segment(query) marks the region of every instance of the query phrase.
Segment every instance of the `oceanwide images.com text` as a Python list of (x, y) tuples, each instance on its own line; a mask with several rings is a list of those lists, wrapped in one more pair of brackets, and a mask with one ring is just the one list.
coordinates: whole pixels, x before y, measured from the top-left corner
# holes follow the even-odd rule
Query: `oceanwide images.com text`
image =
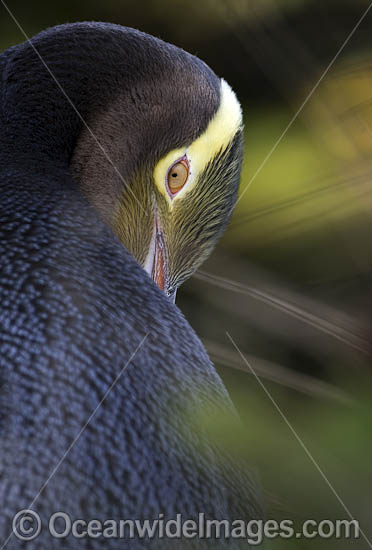
[(53, 513), (46, 522), (42, 521), (38, 513), (32, 510), (26, 509), (18, 512), (13, 518), (12, 529), (14, 536), (23, 541), (36, 539), (45, 531), (53, 538), (63, 539), (69, 537), (81, 539), (192, 539), (244, 539), (251, 545), (260, 545), (264, 540), (278, 538), (287, 539), (296, 538), (313, 539), (317, 537), (324, 539), (358, 539), (360, 533), (358, 520), (343, 519), (331, 520), (325, 519), (318, 521), (311, 519), (305, 520), (299, 528), (295, 528), (293, 520), (285, 519), (278, 521), (272, 519), (247, 521), (240, 519), (233, 520), (215, 519), (206, 518), (204, 513), (200, 513), (197, 519), (184, 519), (180, 513), (173, 518), (165, 518), (164, 514), (160, 514), (154, 519), (92, 519), (72, 518), (68, 513), (61, 511)]

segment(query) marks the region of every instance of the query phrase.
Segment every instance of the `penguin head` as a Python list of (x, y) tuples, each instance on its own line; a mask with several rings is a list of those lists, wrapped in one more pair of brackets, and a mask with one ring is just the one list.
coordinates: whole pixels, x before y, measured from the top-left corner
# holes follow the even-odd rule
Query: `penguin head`
[(80, 189), (125, 246), (166, 294), (174, 297), (177, 288), (189, 277), (208, 256), (226, 227), (236, 201), (241, 167), (243, 140), (241, 107), (231, 87), (198, 58), (174, 46), (136, 30), (104, 23), (81, 23), (56, 27), (39, 35), (32, 41), (46, 67), (42, 65), (27, 43), (21, 57), (22, 66), (17, 73), (27, 65), (27, 94), (38, 89), (38, 114), (34, 103), (27, 113), (24, 97), (22, 115), (30, 128), (30, 118), (39, 117), (33, 135), (44, 135), (44, 145), (39, 151), (49, 147), (49, 156), (63, 155)]
[[(88, 122), (89, 128), (83, 127), (73, 154), (71, 165), (84, 193), (111, 226), (120, 240), (135, 257), (162, 290), (174, 297), (177, 287), (185, 281), (207, 257), (226, 227), (236, 200), (242, 156), (242, 118), (240, 106), (234, 93), (228, 84), (217, 76), (199, 59), (175, 47), (143, 34), (138, 34), (137, 51), (126, 59), (129, 77), (120, 90)], [(143, 60), (138, 61), (139, 49)]]

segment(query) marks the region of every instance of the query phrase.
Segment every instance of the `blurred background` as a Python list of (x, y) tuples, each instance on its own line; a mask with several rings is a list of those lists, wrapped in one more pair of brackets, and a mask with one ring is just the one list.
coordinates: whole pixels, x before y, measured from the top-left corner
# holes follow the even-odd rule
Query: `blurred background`
[[(245, 434), (226, 434), (227, 445), (237, 445), (259, 476), (264, 487), (270, 517), (302, 519), (347, 518), (348, 513), (297, 440), (251, 371), (261, 380), (351, 514), (359, 520), (366, 535), (372, 540), (372, 404), (371, 400), (372, 264), (372, 9), (346, 44), (345, 41), (370, 3), (363, 0), (177, 0), (56, 0), (52, 3), (41, 0), (12, 0), (8, 5), (29, 36), (50, 25), (81, 20), (104, 20), (135, 27), (174, 43), (201, 57), (235, 89), (244, 107), (246, 147), (239, 202), (227, 233), (208, 262), (178, 293), (177, 303), (205, 344), (242, 417)], [(316, 540), (275, 541), (275, 548), (368, 548), (368, 541)], [(0, 6), (0, 49), (25, 40), (4, 8)], [(227, 330), (246, 358), (245, 363), (226, 335)]]

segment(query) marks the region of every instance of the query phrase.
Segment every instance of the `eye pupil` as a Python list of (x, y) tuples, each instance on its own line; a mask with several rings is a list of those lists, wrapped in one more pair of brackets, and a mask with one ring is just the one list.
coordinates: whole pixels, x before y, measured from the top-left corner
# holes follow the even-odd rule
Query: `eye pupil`
[(182, 189), (186, 182), (188, 178), (189, 174), (189, 164), (186, 157), (178, 161), (173, 165), (168, 173), (168, 190), (171, 195), (172, 196), (178, 193)]

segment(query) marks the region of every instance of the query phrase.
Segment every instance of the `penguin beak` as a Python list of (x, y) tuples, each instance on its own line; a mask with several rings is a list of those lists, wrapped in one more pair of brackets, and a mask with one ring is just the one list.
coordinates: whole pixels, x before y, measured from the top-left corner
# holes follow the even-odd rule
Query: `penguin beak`
[(159, 288), (165, 292), (166, 292), (167, 282), (166, 261), (165, 250), (164, 238), (159, 226), (157, 217), (156, 216), (155, 227), (155, 239), (154, 254), (153, 265), (151, 275), (152, 278)]
[(174, 303), (176, 295), (176, 289), (171, 293), (168, 292), (167, 283), (167, 259), (165, 243), (163, 234), (157, 213), (155, 214), (154, 229), (153, 235), (148, 255), (145, 262), (144, 268), (148, 274), (162, 291), (166, 293), (170, 300)]

